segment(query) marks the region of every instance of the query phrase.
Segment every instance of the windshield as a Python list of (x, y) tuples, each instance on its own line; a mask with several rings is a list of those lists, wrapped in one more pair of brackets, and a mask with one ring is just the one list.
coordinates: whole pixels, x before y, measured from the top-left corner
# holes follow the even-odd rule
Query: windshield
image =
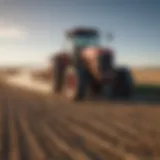
[(99, 45), (99, 40), (97, 36), (92, 37), (94, 36), (91, 37), (82, 37), (78, 36), (80, 37), (76, 37), (73, 39), (76, 46), (82, 47), (89, 46), (95, 46)]

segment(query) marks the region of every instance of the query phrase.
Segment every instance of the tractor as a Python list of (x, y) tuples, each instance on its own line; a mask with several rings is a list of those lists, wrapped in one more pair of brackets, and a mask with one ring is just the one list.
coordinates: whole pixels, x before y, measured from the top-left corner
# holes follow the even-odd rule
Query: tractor
[(120, 98), (127, 99), (132, 97), (134, 92), (134, 83), (132, 75), (130, 70), (126, 67), (116, 67), (114, 59), (115, 59), (113, 50), (108, 47), (101, 47), (100, 42), (100, 34), (98, 30), (94, 28), (84, 27), (76, 27), (66, 32), (66, 42), (70, 44), (69, 52), (66, 48), (63, 52), (58, 53), (52, 58), (53, 68), (53, 92), (62, 96), (69, 100), (76, 101), (83, 100), (89, 97), (96, 98), (94, 97), (115, 98)]

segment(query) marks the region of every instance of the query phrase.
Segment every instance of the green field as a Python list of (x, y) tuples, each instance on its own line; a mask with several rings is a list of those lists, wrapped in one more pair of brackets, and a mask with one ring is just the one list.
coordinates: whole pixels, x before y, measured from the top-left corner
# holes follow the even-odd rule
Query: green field
[(160, 85), (148, 84), (137, 84), (136, 88), (136, 92), (146, 94), (159, 94), (160, 96)]

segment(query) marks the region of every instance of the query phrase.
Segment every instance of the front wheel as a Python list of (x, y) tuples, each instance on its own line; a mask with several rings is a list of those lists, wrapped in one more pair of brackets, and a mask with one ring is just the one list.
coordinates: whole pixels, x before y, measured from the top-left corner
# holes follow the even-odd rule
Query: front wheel
[(68, 66), (65, 72), (64, 82), (63, 89), (63, 93), (64, 97), (68, 100), (75, 101), (81, 100), (85, 98), (87, 86), (88, 83), (85, 71), (84, 71), (80, 69), (78, 69), (73, 66)]

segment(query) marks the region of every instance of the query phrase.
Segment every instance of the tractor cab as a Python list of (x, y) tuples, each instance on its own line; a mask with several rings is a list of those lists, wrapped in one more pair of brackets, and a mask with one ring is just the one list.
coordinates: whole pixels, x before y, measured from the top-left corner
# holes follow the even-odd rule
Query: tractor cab
[(90, 62), (94, 63), (92, 62), (98, 63), (95, 65), (102, 66), (104, 67), (102, 68), (109, 68), (108, 66), (112, 67), (113, 61), (113, 53), (111, 49), (107, 48), (102, 48), (100, 44), (100, 34), (98, 30), (94, 28), (80, 27), (81, 28), (76, 28), (68, 31), (66, 35), (67, 39), (67, 43), (68, 41), (70, 44), (71, 50), (71, 54), (72, 52), (74, 63), (75, 61), (77, 65), (83, 61), (87, 61), (87, 66)]
[(69, 31), (68, 31), (67, 35), (67, 39), (73, 44), (73, 47), (83, 47), (94, 46), (98, 46), (99, 44), (99, 34), (97, 30), (96, 29), (86, 28), (75, 28), (77, 29), (73, 29)]
[(84, 28), (76, 28), (68, 31), (66, 36), (67, 38), (67, 40), (70, 44), (71, 49), (73, 53), (77, 53), (77, 50), (81, 50), (87, 47), (96, 47), (100, 45), (100, 37), (98, 31), (95, 29), (90, 28), (86, 28), (82, 27)]
[(84, 49), (94, 47), (98, 48), (100, 44), (100, 36), (98, 30), (97, 30), (93, 28), (81, 27), (77, 28), (79, 27), (72, 29), (67, 32), (66, 37), (67, 42), (69, 45), (69, 49), (71, 54), (72, 54), (74, 62), (77, 64), (81, 63), (81, 58), (80, 58), (84, 50)]

